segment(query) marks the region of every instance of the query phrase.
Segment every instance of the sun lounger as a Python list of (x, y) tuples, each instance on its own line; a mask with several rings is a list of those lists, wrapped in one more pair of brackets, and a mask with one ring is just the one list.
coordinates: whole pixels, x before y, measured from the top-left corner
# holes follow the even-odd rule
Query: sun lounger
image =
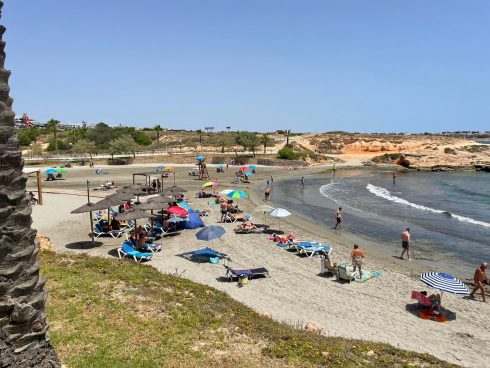
[(94, 234), (96, 238), (103, 236), (110, 236), (113, 238), (117, 238), (121, 236), (124, 232), (120, 230), (111, 230), (107, 232), (103, 230), (102, 224), (98, 223), (95, 225)]
[(314, 256), (315, 255), (323, 255), (328, 257), (332, 249), (330, 246), (322, 245), (318, 246), (315, 246), (302, 248), (301, 247), (299, 253), (302, 254), (306, 254), (306, 256), (310, 258)]
[(325, 255), (321, 255), (321, 275), (329, 274), (333, 275), (337, 275), (337, 267), (336, 263), (332, 263), (330, 257)]
[(411, 298), (418, 301), (418, 304), (422, 307), (431, 307), (433, 303), (432, 302), (427, 296), (418, 291), (412, 291), (412, 293)]
[(285, 243), (286, 247), (289, 249), (294, 250), (298, 252), (302, 252), (304, 249), (318, 246), (322, 245), (317, 241), (300, 241), (298, 242), (289, 242)]
[(152, 256), (153, 256), (152, 253), (146, 253), (135, 250), (131, 243), (127, 241), (124, 241), (121, 246), (122, 247), (117, 249), (117, 250), (119, 258), (121, 259), (125, 257), (132, 258), (137, 262), (140, 262), (144, 260), (147, 261), (151, 260)]
[(267, 230), (266, 229), (265, 227), (259, 227), (251, 229), (244, 229), (239, 227), (235, 229), (235, 233), (240, 234), (254, 234), (263, 233)]
[(247, 276), (247, 278), (251, 279), (255, 277), (269, 277), (269, 271), (265, 268), (257, 268), (251, 269), (235, 270), (228, 266), (225, 266), (226, 272), (225, 277), (229, 279), (229, 281), (233, 281), (233, 279), (237, 279), (241, 277), (243, 275)]
[(348, 265), (346, 264), (342, 264), (337, 266), (337, 278), (338, 280), (342, 279), (343, 280), (347, 280), (350, 282), (354, 280), (357, 273), (348, 270)]

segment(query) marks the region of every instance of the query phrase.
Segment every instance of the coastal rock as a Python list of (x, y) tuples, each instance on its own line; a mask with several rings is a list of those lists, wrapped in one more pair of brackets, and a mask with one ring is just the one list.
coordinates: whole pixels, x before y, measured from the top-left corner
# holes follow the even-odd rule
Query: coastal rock
[(271, 318), (271, 314), (266, 312), (258, 312), (258, 314), (260, 317), (269, 318), (269, 319)]
[(407, 160), (405, 155), (402, 155), (394, 161), (395, 164), (408, 168), (410, 167), (410, 161), (408, 159)]
[(309, 321), (309, 322), (305, 324), (304, 329), (306, 331), (317, 334), (323, 334), (325, 331), (325, 329), (320, 325), (315, 322)]

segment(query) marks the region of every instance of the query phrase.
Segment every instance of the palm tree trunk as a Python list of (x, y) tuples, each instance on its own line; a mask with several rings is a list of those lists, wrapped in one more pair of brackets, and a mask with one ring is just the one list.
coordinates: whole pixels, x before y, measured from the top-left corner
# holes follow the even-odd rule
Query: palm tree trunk
[[(36, 260), (40, 244), (35, 240), (36, 232), (31, 226), (31, 209), (27, 200), (25, 188), (27, 177), (22, 173), (23, 163), (15, 135), (13, 119), (15, 114), (11, 109), (13, 100), (9, 96), (8, 80), (11, 73), (4, 69), (5, 54), (4, 50), (5, 42), (1, 40), (6, 27), (0, 26), (0, 188), (0, 367), (60, 367), (59, 360), (49, 341), (47, 318), (45, 308), (46, 292), (44, 288), (45, 281), (39, 276), (39, 266)], [(4, 2), (0, 1), (0, 10)]]

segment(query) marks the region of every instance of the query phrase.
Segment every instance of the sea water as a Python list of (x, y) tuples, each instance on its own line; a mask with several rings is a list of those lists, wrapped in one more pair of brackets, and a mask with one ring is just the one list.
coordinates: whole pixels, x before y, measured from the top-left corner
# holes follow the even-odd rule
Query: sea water
[(386, 171), (358, 170), (346, 170), (331, 174), (309, 176), (305, 178), (305, 188), (301, 189), (300, 176), (283, 180), (274, 184), (273, 201), (286, 208), (292, 209), (320, 224), (330, 227), (335, 226), (335, 210), (342, 206), (344, 213), (344, 230), (369, 238), (389, 247), (392, 256), (398, 256), (401, 251), (400, 233), (406, 228), (410, 228), (412, 236), (412, 251), (416, 262), (420, 262), (429, 268), (449, 271), (471, 278), (475, 267), (483, 261), (490, 261), (490, 174), (479, 172), (425, 172), (399, 173), (394, 182), (392, 172)]

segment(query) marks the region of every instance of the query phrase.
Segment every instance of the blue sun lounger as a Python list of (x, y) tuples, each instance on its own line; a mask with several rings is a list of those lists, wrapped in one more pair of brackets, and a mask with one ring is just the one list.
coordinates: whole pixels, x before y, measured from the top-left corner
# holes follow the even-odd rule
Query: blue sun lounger
[(132, 257), (136, 262), (140, 262), (144, 260), (147, 261), (151, 260), (151, 259), (153, 255), (152, 253), (145, 253), (135, 250), (135, 249), (129, 241), (124, 241), (121, 246), (122, 247), (117, 249), (117, 250), (119, 258), (121, 259), (125, 257), (131, 258)]
[(117, 238), (121, 236), (124, 232), (120, 230), (111, 230), (107, 232), (103, 230), (103, 228), (100, 222), (96, 224), (95, 223), (95, 227), (93, 233), (95, 236), (97, 238), (101, 236), (110, 236), (113, 238)]
[(251, 269), (235, 270), (228, 266), (224, 266), (226, 270), (226, 272), (225, 277), (229, 279), (230, 283), (234, 279), (238, 279), (242, 276), (244, 275), (248, 277), (250, 279), (256, 277), (269, 277), (269, 271), (265, 268), (257, 268)]

